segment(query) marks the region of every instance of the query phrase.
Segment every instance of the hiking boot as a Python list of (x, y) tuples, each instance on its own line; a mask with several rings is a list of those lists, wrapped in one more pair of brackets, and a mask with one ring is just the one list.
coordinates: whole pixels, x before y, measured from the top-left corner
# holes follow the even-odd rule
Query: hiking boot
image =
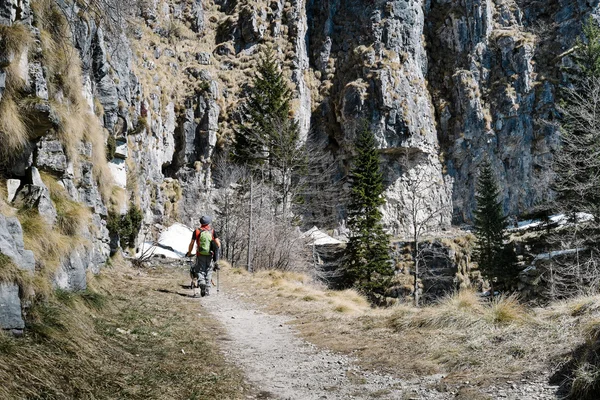
[(208, 296), (210, 295), (210, 291), (208, 285), (205, 290), (205, 295)]
[(200, 293), (201, 297), (205, 297), (203, 296), (207, 295), (207, 291), (205, 285), (200, 285)]

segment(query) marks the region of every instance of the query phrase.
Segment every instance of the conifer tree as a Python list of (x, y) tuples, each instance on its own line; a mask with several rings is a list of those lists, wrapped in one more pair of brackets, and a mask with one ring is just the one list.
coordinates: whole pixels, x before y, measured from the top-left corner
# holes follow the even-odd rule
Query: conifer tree
[(267, 49), (262, 55), (255, 75), (252, 81), (245, 100), (241, 108), (242, 122), (235, 131), (235, 140), (232, 157), (238, 162), (252, 164), (261, 164), (268, 161), (275, 155), (274, 142), (278, 136), (277, 132), (283, 127), (297, 140), (297, 125), (287, 123), (289, 119), (290, 103), (292, 94), (283, 73), (279, 70), (279, 66), (271, 49)]
[(390, 261), (389, 246), (389, 237), (384, 231), (382, 223), (382, 215), (379, 208), (385, 201), (382, 195), (384, 190), (383, 179), (379, 164), (379, 154), (376, 148), (374, 136), (365, 124), (361, 130), (356, 145), (357, 154), (350, 175), (351, 190), (348, 211), (348, 227), (351, 233), (346, 250), (344, 276), (346, 285), (355, 287), (363, 291), (373, 299), (378, 295), (382, 295), (389, 284), (394, 272), (394, 267)]
[(578, 80), (582, 78), (600, 77), (600, 26), (591, 16), (584, 24), (582, 28), (584, 40), (578, 39), (573, 56), (580, 70), (578, 74), (575, 75), (575, 80)]
[(252, 167), (260, 167), (263, 172), (261, 176), (263, 182), (271, 184), (277, 193), (281, 215), (286, 216), (288, 209), (288, 204), (291, 200), (295, 174), (306, 166), (306, 156), (300, 143), (300, 133), (298, 124), (290, 114), (290, 103), (292, 94), (287, 81), (272, 50), (268, 49), (262, 55), (258, 69), (248, 90), (246, 99), (241, 108), (242, 122), (235, 130), (235, 140), (232, 153), (232, 159), (240, 164), (246, 164)]
[(516, 276), (517, 272), (515, 262), (513, 249), (506, 244), (506, 235), (505, 230), (507, 223), (507, 219), (503, 212), (502, 203), (498, 200), (500, 193), (491, 165), (486, 159), (480, 168), (476, 191), (476, 198), (477, 206), (474, 212), (474, 220), (476, 243), (474, 257), (484, 278), (488, 279), (491, 285), (491, 293), (494, 294), (494, 281), (506, 284), (510, 283)]

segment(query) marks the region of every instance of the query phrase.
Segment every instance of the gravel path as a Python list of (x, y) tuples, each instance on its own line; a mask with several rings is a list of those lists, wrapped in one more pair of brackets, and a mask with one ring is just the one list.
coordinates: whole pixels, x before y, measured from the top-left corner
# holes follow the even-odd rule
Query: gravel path
[(319, 399), (431, 399), (441, 400), (453, 398), (449, 393), (441, 393), (435, 390), (426, 388), (440, 380), (442, 376), (433, 376), (414, 381), (402, 381), (392, 377), (367, 372), (362, 370), (348, 357), (321, 350), (299, 338), (293, 328), (288, 325), (289, 318), (266, 314), (255, 309), (234, 294), (226, 294), (222, 291), (217, 295), (212, 295), (199, 301), (226, 327), (228, 335), (225, 353), (229, 359), (242, 366), (250, 382), (261, 390), (259, 398), (292, 399), (304, 400)]
[[(200, 299), (200, 304), (222, 323), (228, 334), (223, 340), (227, 343), (223, 348), (227, 358), (241, 366), (249, 379), (260, 391), (258, 398), (306, 400), (317, 399), (362, 399), (443, 400), (455, 398), (460, 387), (441, 392), (436, 389), (443, 376), (437, 375), (410, 380), (403, 380), (362, 370), (351, 358), (319, 349), (299, 337), (293, 327), (287, 324), (290, 318), (277, 315), (270, 315), (259, 311), (234, 293), (225, 293), (222, 289), (219, 294), (213, 293), (208, 297)], [(518, 382), (520, 383), (480, 390), (494, 399), (537, 400), (555, 399), (554, 389), (541, 382)], [(463, 389), (470, 386), (466, 381)]]

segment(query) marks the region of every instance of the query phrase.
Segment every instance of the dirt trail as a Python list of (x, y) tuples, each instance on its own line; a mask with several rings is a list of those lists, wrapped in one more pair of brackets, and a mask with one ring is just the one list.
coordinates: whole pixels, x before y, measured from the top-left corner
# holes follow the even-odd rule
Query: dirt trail
[(213, 293), (209, 296), (200, 300), (201, 305), (210, 311), (224, 326), (228, 332), (227, 345), (224, 346), (227, 358), (243, 367), (250, 381), (262, 391), (259, 398), (294, 399), (308, 400), (313, 399), (432, 399), (441, 400), (454, 398), (450, 393), (440, 393), (432, 387), (442, 376), (434, 376), (412, 381), (401, 381), (395, 378), (363, 371), (348, 357), (321, 350), (298, 337), (294, 329), (287, 324), (290, 319), (285, 317), (266, 314), (257, 310), (234, 293), (225, 293), (222, 289), (219, 294)]

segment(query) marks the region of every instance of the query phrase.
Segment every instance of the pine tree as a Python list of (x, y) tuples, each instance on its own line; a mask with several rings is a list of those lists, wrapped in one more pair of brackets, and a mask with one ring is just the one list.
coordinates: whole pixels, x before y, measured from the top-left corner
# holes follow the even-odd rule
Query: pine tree
[(271, 184), (277, 193), (277, 202), (283, 216), (287, 216), (288, 206), (292, 198), (292, 191), (294, 183), (294, 176), (306, 166), (306, 156), (300, 143), (300, 133), (298, 124), (290, 114), (290, 104), (292, 93), (272, 50), (268, 49), (263, 54), (256, 74), (248, 91), (246, 100), (241, 107), (242, 122), (235, 131), (235, 141), (231, 157), (240, 164), (246, 164), (252, 167), (260, 167), (262, 171), (261, 178), (264, 182)]
[(492, 287), (492, 295), (494, 290), (494, 281), (509, 284), (515, 278), (517, 273), (513, 248), (506, 244), (507, 237), (505, 231), (507, 219), (503, 212), (502, 203), (498, 200), (500, 193), (490, 162), (486, 160), (481, 166), (476, 189), (476, 196), (477, 206), (474, 212), (474, 220), (476, 243), (474, 257), (484, 278), (488, 279)]
[(573, 56), (580, 71), (574, 77), (576, 81), (582, 78), (600, 77), (600, 26), (591, 16), (585, 23), (582, 28), (584, 40), (578, 39)]
[(242, 122), (235, 131), (235, 141), (232, 155), (235, 160), (241, 163), (260, 164), (267, 162), (275, 155), (274, 142), (278, 132), (282, 126), (286, 127), (290, 135), (298, 137), (294, 129), (298, 126), (291, 126), (287, 123), (289, 119), (290, 103), (292, 94), (285, 78), (279, 67), (272, 50), (268, 49), (262, 55), (257, 70), (247, 94), (246, 99), (241, 108)]
[(373, 299), (378, 295), (383, 295), (394, 273), (394, 267), (390, 261), (389, 246), (389, 237), (384, 231), (382, 223), (382, 215), (379, 208), (385, 201), (382, 195), (384, 190), (383, 179), (379, 164), (379, 154), (375, 146), (375, 140), (372, 133), (365, 124), (360, 133), (356, 145), (357, 155), (350, 176), (351, 190), (348, 211), (348, 227), (351, 231), (349, 242), (346, 249), (344, 278), (347, 286), (353, 286), (363, 291)]

